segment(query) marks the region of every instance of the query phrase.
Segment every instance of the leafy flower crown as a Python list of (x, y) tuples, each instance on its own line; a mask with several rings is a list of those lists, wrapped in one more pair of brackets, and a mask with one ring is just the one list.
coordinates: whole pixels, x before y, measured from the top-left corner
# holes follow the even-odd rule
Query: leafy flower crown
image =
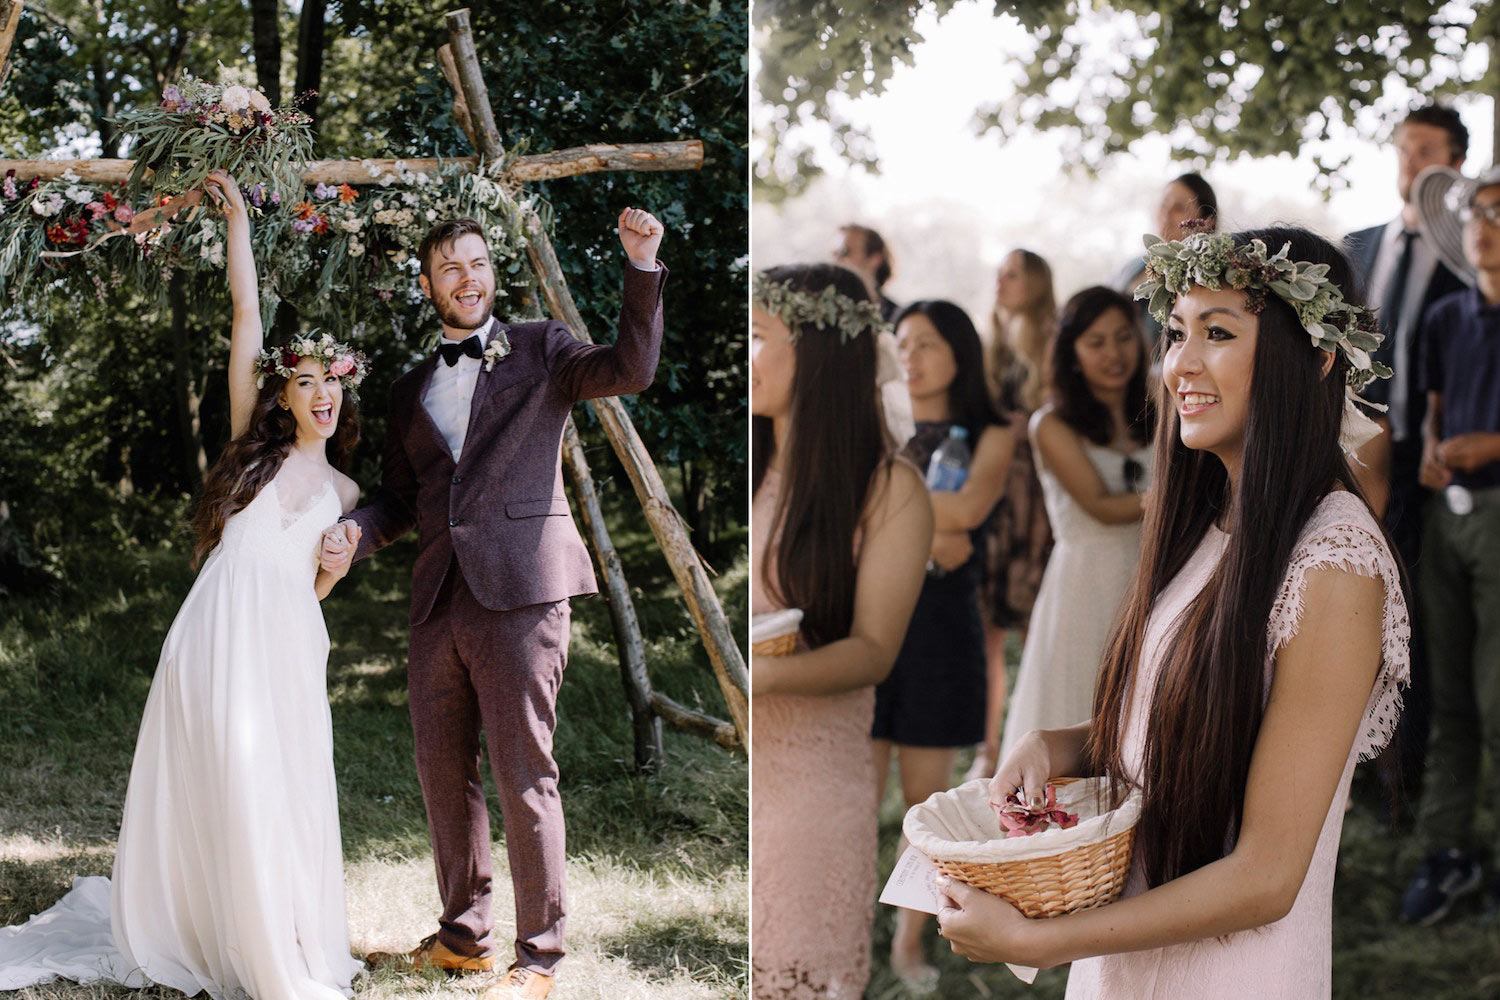
[(754, 277), (752, 293), (754, 303), (779, 318), (791, 329), (794, 340), (804, 324), (823, 330), (837, 330), (842, 344), (868, 332), (878, 334), (890, 330), (890, 325), (882, 318), (878, 304), (871, 301), (857, 301), (839, 292), (835, 286), (829, 285), (817, 294), (795, 289), (791, 284), (774, 280), (760, 272)]
[(1391, 369), (1370, 357), (1383, 340), (1372, 311), (1345, 301), (1342, 290), (1328, 278), (1329, 264), (1291, 261), (1289, 242), (1273, 255), (1262, 240), (1252, 240), (1246, 245), (1236, 245), (1229, 234), (1198, 231), (1171, 243), (1153, 235), (1145, 235), (1145, 278), (1134, 290), (1135, 299), (1149, 299), (1148, 310), (1164, 328), (1176, 298), (1198, 285), (1215, 290), (1227, 287), (1247, 293), (1247, 309), (1258, 316), (1272, 292), (1291, 306), (1316, 347), (1328, 352), (1342, 351), (1350, 362), (1346, 382), (1356, 394), (1374, 379), (1391, 377)]
[(346, 344), (335, 341), (329, 333), (296, 338), (286, 345), (261, 351), (256, 362), (257, 388), (263, 387), (268, 376), (277, 376), (289, 379), (293, 377), (297, 365), (304, 359), (315, 359), (330, 373), (338, 377), (346, 390), (355, 389), (368, 373), (369, 363), (366, 357)]

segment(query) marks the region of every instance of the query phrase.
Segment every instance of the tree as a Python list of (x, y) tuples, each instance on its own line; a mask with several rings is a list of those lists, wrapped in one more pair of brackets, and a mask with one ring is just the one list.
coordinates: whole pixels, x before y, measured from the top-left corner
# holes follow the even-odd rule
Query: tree
[[(1101, 5), (1071, 0), (1064, 4), (995, 2), (995, 13), (1016, 17), (1033, 38), (1013, 97), (978, 109), (978, 127), (1008, 136), (1020, 127), (1063, 130), (1072, 136), (1073, 159), (1092, 170), (1146, 135), (1166, 135), (1177, 157), (1200, 164), (1241, 153), (1259, 156), (1298, 151), (1306, 142), (1329, 138), (1366, 108), (1391, 111), (1382, 101), (1388, 82), (1399, 81), (1427, 95), (1500, 91), (1500, 62), (1492, 58), (1482, 76), (1464, 68), (1465, 55), (1500, 36), (1500, 13), (1484, 0), (1466, 8), (1403, 0), (1348, 4), (1324, 0), (1295, 0), (1201, 3), (1196, 0), (1118, 0)], [(756, 179), (772, 194), (794, 192), (806, 183), (807, 146), (795, 130), (813, 121), (827, 121), (836, 133), (835, 150), (851, 163), (869, 164), (871, 151), (841, 137), (854, 135), (831, 98), (880, 91), (896, 62), (911, 62), (912, 26), (919, 11), (947, 14), (953, 0), (929, 0), (896, 5), (803, 0), (757, 7), (763, 59), (757, 87), (767, 108), (756, 137), (769, 151)], [(1325, 185), (1336, 184), (1340, 162), (1317, 161)]]

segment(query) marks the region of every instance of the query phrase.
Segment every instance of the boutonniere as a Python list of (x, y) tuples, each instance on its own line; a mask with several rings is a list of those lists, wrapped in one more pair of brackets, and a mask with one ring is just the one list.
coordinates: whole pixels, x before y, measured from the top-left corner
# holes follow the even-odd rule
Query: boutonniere
[(491, 338), (483, 354), (484, 371), (488, 372), (492, 370), (496, 362), (505, 358), (511, 351), (511, 345), (503, 329), (497, 329)]

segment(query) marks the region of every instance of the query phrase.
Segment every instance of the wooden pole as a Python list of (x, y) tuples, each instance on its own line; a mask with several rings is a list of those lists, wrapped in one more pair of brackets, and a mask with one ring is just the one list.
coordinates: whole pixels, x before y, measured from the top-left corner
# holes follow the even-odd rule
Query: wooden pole
[[(748, 675), (743, 657), (700, 557), (693, 548), (684, 523), (673, 507), (664, 483), (632, 424), (622, 402), (615, 396), (590, 401), (592, 406), (634, 486), (652, 531), (663, 551), (702, 638), (740, 741), (749, 746)], [(551, 241), (535, 212), (526, 214), (528, 254), (552, 316), (566, 324), (580, 341), (593, 342), (569, 290)], [(461, 19), (450, 13), (447, 19), (459, 74), (481, 144), (479, 152), (487, 160), (498, 160), (503, 154), (497, 130), (486, 118), (492, 117), (465, 12)]]
[(479, 142), (477, 148), (480, 153), (492, 161), (500, 159), (503, 148), (482, 76), (470, 24), (470, 12), (467, 7), (446, 14), (445, 19), (449, 32), (451, 49), (469, 116)]
[(463, 95), (450, 43), (442, 46), (438, 49), (438, 57), (439, 65), (454, 95), (453, 110), (454, 117), (468, 138), (471, 148), (478, 149), (479, 145), (466, 101)]
[(7, 78), (11, 67), (9, 55), (17, 30), (25, 0), (3, 0), (3, 9), (0, 9), (0, 86), (2, 86)]
[(702, 735), (712, 739), (721, 746), (729, 750), (741, 749), (745, 746), (732, 725), (682, 705), (658, 692), (653, 693), (651, 703), (653, 709), (664, 719), (680, 729)]
[(576, 427), (570, 417), (564, 428), (562, 457), (574, 485), (574, 492), (600, 571), (606, 582), (605, 594), (616, 638), (622, 680), (633, 721), (636, 770), (643, 772), (658, 771), (663, 759), (662, 729), (652, 707), (652, 691), (645, 661), (645, 648), (634, 606), (619, 557), (606, 528), (599, 499)]
[[(505, 174), (518, 182), (535, 182), (604, 171), (660, 171), (702, 168), (703, 148), (699, 140), (624, 145), (597, 144), (514, 158)], [(450, 159), (422, 158), (402, 159), (382, 158), (308, 161), (301, 178), (309, 186), (317, 183), (363, 185), (378, 183), (381, 175), (394, 173), (398, 163), (413, 173), (434, 173), (446, 165), (457, 163), (472, 171), (478, 164), (477, 156)], [(36, 176), (45, 181), (56, 179), (70, 171), (83, 182), (108, 184), (126, 182), (135, 163), (128, 159), (76, 159), (72, 160), (0, 160), (0, 175), (13, 168), (22, 181)]]

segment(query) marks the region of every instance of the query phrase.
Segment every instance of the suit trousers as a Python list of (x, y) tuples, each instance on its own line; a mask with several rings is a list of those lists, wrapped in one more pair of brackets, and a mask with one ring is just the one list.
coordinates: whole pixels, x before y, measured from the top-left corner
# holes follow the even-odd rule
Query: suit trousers
[(556, 698), (566, 663), (571, 611), (568, 599), (501, 611), (487, 610), (474, 598), (456, 561), (451, 563), (431, 614), (411, 631), (409, 655), (409, 699), (418, 774), (425, 802), (442, 906), (439, 940), (456, 953), (474, 957), (494, 950), (491, 904), (492, 865), (489, 815), (480, 772), (480, 735), (483, 730), (499, 799), (515, 899), (515, 957), (520, 966), (551, 975), (563, 956), (565, 845), (564, 817), (558, 790), (559, 773), (552, 754)]
[[(1479, 848), (1475, 828), (1476, 804), (1500, 802), (1500, 489), (1477, 493), (1475, 509), (1467, 515), (1454, 515), (1440, 499), (1428, 506), (1419, 587), (1430, 656), (1432, 687), (1432, 720), (1425, 781), (1417, 830), (1425, 851), (1456, 847), (1472, 851)], [(1481, 762), (1487, 754), (1491, 762), (1486, 774)], [(1500, 853), (1500, 840), (1493, 845)]]

